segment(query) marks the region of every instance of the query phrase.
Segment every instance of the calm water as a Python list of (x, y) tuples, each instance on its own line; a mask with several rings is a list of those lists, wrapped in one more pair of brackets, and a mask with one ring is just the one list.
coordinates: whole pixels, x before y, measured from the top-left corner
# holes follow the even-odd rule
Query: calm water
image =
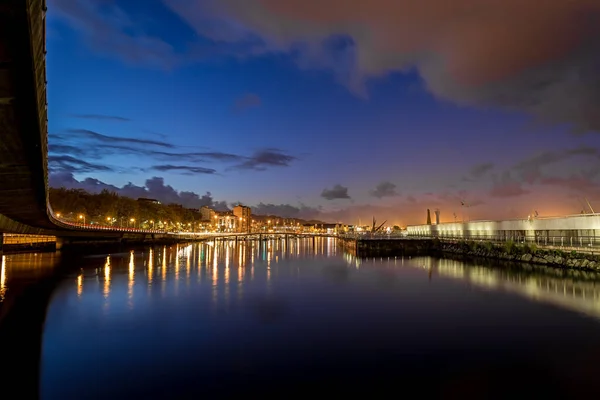
[[(265, 244), (225, 242), (189, 245), (83, 258), (78, 272), (62, 280), (49, 303), (42, 343), (41, 392), (44, 399), (125, 398), (140, 396), (156, 398), (209, 397), (222, 398), (237, 395), (278, 395), (345, 393), (425, 395), (465, 398), (532, 396), (556, 397), (589, 394), (595, 389), (600, 363), (600, 279), (592, 275), (485, 266), (428, 257), (407, 259), (357, 260), (338, 249), (332, 239), (322, 239), (313, 246), (312, 240), (274, 241)], [(29, 268), (24, 256), (4, 256), (0, 294), (10, 287), (10, 275)]]

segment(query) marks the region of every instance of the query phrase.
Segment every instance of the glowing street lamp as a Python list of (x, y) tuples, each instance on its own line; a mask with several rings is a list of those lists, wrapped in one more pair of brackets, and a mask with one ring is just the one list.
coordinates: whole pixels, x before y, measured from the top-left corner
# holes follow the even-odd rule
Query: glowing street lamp
[(83, 220), (83, 223), (85, 226), (86, 222), (85, 215), (81, 214), (77, 217), (82, 220)]
[(133, 218), (132, 217), (129, 221), (130, 223), (134, 225), (134, 228), (135, 226), (134, 222), (135, 224), (135, 219)]
[(58, 218), (62, 217), (61, 216), (61, 213), (57, 213), (54, 215)]

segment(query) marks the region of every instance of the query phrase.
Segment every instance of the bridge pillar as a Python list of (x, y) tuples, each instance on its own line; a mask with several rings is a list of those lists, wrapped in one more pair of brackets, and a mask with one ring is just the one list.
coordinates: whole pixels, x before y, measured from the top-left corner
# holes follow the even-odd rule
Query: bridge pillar
[(64, 246), (69, 244), (69, 243), (68, 239), (63, 238), (59, 237), (56, 237), (56, 243), (55, 247), (56, 251), (57, 251), (61, 250)]

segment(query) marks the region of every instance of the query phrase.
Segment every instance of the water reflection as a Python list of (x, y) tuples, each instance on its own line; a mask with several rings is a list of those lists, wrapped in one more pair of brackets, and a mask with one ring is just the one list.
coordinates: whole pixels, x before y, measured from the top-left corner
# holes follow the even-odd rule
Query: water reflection
[(1, 259), (0, 280), (0, 302), (4, 301), (6, 289), (6, 256), (2, 255)]
[(496, 268), (480, 265), (466, 265), (460, 261), (445, 259), (438, 260), (430, 259), (420, 259), (424, 267), (441, 276), (463, 280), (483, 288), (511, 292), (528, 298), (535, 301), (549, 303), (557, 306), (600, 318), (600, 274), (592, 272), (576, 271), (570, 271), (540, 267), (532, 267), (524, 268), (517, 266), (510, 268)]
[(28, 253), (26, 254), (2, 254), (0, 257), (0, 303), (4, 302), (11, 293), (18, 294), (21, 288), (27, 286), (30, 282), (34, 282), (53, 273), (60, 260), (59, 254), (51, 253)]
[[(394, 354), (430, 354), (447, 349), (457, 349), (458, 353), (485, 348), (505, 348), (521, 343), (534, 349), (548, 324), (560, 327), (554, 332), (560, 340), (568, 340), (560, 326), (570, 327), (566, 335), (582, 332), (600, 337), (600, 323), (596, 332), (580, 320), (594, 321), (569, 312), (558, 314), (547, 304), (600, 317), (599, 277), (595, 274), (568, 273), (552, 270), (503, 268), (428, 257), (412, 258), (358, 259), (338, 248), (334, 239), (296, 239), (241, 242), (219, 241), (183, 246), (164, 247), (107, 256), (89, 265), (81, 264), (84, 273), (65, 281), (55, 293), (46, 318), (42, 373), (44, 398), (77, 398), (93, 389), (101, 397), (111, 398), (110, 385), (102, 386), (97, 382), (109, 382), (116, 387), (138, 381), (150, 386), (160, 380), (189, 375), (195, 388), (211, 384), (211, 374), (226, 371), (242, 376), (250, 370), (257, 376), (274, 376), (279, 367), (266, 371), (267, 365), (305, 365), (307, 354), (318, 353), (320, 357), (346, 360), (343, 350), (355, 356), (363, 349), (368, 361), (384, 350)], [(97, 272), (99, 284), (88, 284), (89, 269)], [(574, 343), (595, 343), (581, 340), (570, 340)], [(487, 290), (467, 290), (473, 286)], [(540, 307), (551, 312), (539, 313)]]
[(150, 248), (148, 254), (148, 276), (148, 287), (150, 287), (152, 283), (153, 275), (153, 268), (154, 260), (153, 258), (154, 252), (152, 248)]
[(111, 269), (110, 260), (110, 256), (107, 256), (106, 259), (104, 267), (104, 281), (103, 294), (105, 299), (108, 299), (110, 292), (110, 275)]

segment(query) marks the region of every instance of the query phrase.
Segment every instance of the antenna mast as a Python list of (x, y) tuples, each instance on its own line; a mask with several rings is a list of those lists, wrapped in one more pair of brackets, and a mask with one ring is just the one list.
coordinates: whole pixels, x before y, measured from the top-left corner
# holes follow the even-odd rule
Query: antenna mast
[(586, 197), (585, 200), (588, 206), (591, 211), (592, 214), (596, 214), (595, 213), (588, 199)]

